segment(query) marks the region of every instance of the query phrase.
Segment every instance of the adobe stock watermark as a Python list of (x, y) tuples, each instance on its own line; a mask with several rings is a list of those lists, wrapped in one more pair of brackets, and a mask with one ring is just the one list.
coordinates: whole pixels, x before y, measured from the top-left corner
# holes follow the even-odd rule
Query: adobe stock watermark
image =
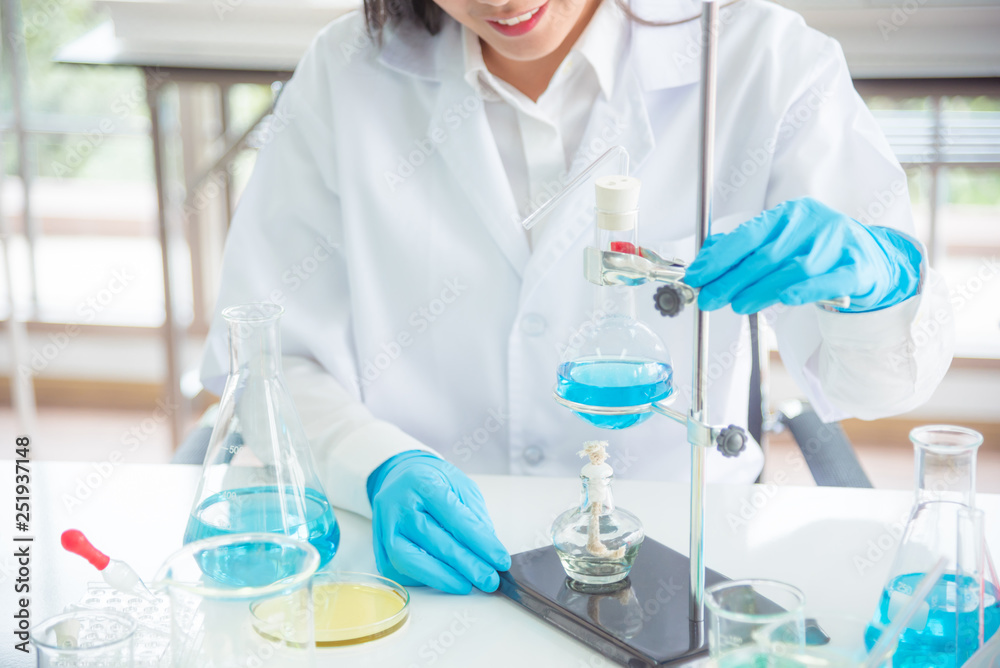
[[(80, 324), (68, 324), (59, 332), (49, 332), (47, 342), (38, 347), (31, 346), (28, 363), (19, 363), (17, 371), (22, 379), (35, 376), (43, 372), (68, 346), (71, 340), (77, 337), (81, 331)], [(124, 292), (136, 278), (127, 268), (112, 270), (112, 275), (103, 288), (78, 304), (77, 311), (84, 324), (94, 322), (100, 314), (106, 310), (118, 295)]]
[(467, 609), (460, 612), (456, 611), (444, 629), (420, 645), (416, 653), (421, 661), (410, 663), (408, 668), (418, 668), (431, 665), (440, 660), (472, 627), (477, 621)]
[[(146, 104), (146, 82), (132, 87), (114, 97), (110, 105), (111, 115), (103, 117), (96, 126), (74, 137), (63, 150), (61, 158), (53, 161), (50, 165), (50, 170), (53, 176), (59, 178), (65, 177), (84, 164), (88, 157), (100, 148), (108, 138), (116, 133), (121, 125), (133, 112), (137, 106)], [(169, 74), (157, 68), (150, 68), (147, 72), (147, 80), (158, 86), (169, 78)]]
[(881, 218), (901, 200), (909, 203), (908, 185), (905, 179), (897, 179), (890, 183), (889, 188), (876, 190), (867, 206), (855, 213), (854, 219), (866, 226), (874, 225)]
[(792, 138), (796, 132), (812, 119), (815, 114), (830, 98), (832, 94), (831, 88), (813, 85), (806, 94), (791, 107), (785, 115), (777, 132), (762, 145), (747, 149), (745, 157), (738, 165), (734, 165), (727, 176), (719, 184), (716, 189), (716, 195), (722, 202), (726, 201), (749, 181), (755, 175), (762, 170), (766, 171), (780, 142)]
[(768, 482), (753, 486), (753, 491), (749, 497), (741, 498), (738, 510), (726, 512), (725, 518), (731, 530), (735, 531), (748, 527), (754, 519), (769, 503), (777, 494), (779, 486), (786, 484), (791, 478), (791, 474), (801, 470), (805, 465), (804, 459), (793, 452), (789, 452), (786, 456), (786, 462), (789, 466), (775, 472)]
[(59, 14), (63, 13), (69, 3), (69, 0), (50, 0), (35, 6), (32, 13), (23, 17), (20, 32), (8, 32), (8, 40), (12, 47), (24, 46), (27, 41), (35, 38), (50, 28), (50, 24)]
[(391, 339), (382, 344), (380, 352), (360, 363), (360, 374), (357, 381), (362, 388), (370, 386), (402, 355), (404, 349), (411, 347), (420, 335), (426, 332), (469, 288), (458, 276), (444, 281), (440, 293), (425, 304), (412, 311), (407, 320), (409, 327), (402, 329)]
[(509, 419), (509, 414), (502, 406), (489, 409), (486, 418), (481, 425), (467, 434), (463, 434), (452, 446), (452, 450), (461, 461), (467, 462), (491, 440), (494, 434), (498, 433), (507, 423)]
[(904, 0), (903, 2), (893, 5), (887, 17), (882, 17), (876, 23), (884, 42), (888, 42), (894, 32), (898, 32), (922, 6), (926, 4), (927, 0)]
[(852, 562), (858, 574), (862, 575), (886, 556), (894, 553), (903, 535), (909, 515), (909, 511), (896, 521), (884, 525), (884, 529), (876, 538), (868, 540), (863, 553), (852, 556)]
[[(536, 194), (519, 210), (512, 215), (512, 223), (519, 224), (562, 192), (573, 178), (593, 163), (611, 148), (628, 127), (627, 119), (614, 115), (601, 128), (600, 132), (594, 135), (579, 148), (570, 162), (570, 167), (557, 178), (541, 183)], [(571, 226), (566, 231), (567, 237), (574, 236), (581, 225), (590, 225), (593, 221), (593, 210), (581, 202), (579, 211), (575, 212), (577, 225)]]
[(63, 493), (61, 500), (66, 510), (72, 512), (94, 494), (115, 472), (120, 464), (124, 463), (128, 455), (134, 452), (164, 425), (180, 406), (157, 399), (156, 406), (149, 416), (128, 428), (120, 437), (120, 447), (112, 450), (104, 460), (91, 463), (92, 471), (77, 477), (75, 486), (72, 493)]
[[(189, 223), (208, 208), (219, 196), (226, 194), (226, 185), (241, 174), (246, 167), (240, 161), (232, 160), (211, 171), (192, 193), (185, 199), (181, 213), (184, 222)], [(275, 109), (263, 119), (247, 138), (247, 146), (258, 151), (266, 146), (289, 127), (296, 116), (290, 109), (283, 106)]]
[[(706, 45), (706, 39), (703, 31), (699, 29), (687, 42), (684, 48), (674, 50), (673, 57), (674, 64), (679, 70), (684, 69), (701, 60), (703, 50)], [(736, 16), (736, 12), (729, 5), (724, 5), (719, 9), (717, 30), (715, 36), (717, 40), (722, 29), (732, 23)], [(701, 21), (695, 21), (696, 25), (701, 26)]]
[[(953, 315), (946, 309), (938, 309), (929, 313), (910, 328), (910, 334), (902, 350), (894, 349), (889, 354), (888, 360), (893, 370), (897, 371), (909, 365), (917, 350), (939, 339), (941, 332), (953, 322)], [(973, 275), (954, 285), (949, 286), (949, 298), (953, 311), (957, 313), (974, 302), (980, 292), (1000, 274), (1000, 261), (994, 256), (983, 261)]]
[(385, 170), (383, 175), (390, 192), (393, 192), (431, 158), (450, 137), (450, 133), (456, 130), (482, 108), (483, 102), (479, 95), (472, 94), (450, 106), (443, 112), (440, 123), (435, 123), (428, 131), (425, 136), (414, 140), (412, 150), (405, 154), (398, 154), (396, 167), (392, 170)]

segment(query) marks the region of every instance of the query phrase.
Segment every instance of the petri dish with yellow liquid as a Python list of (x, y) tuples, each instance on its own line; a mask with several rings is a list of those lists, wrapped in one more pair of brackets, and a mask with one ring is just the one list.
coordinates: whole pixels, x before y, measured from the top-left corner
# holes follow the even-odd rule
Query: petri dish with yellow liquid
[[(320, 572), (312, 577), (316, 647), (335, 647), (361, 644), (388, 636), (403, 627), (409, 616), (409, 595), (406, 589), (392, 580), (372, 574), (351, 572)], [(263, 622), (275, 616), (277, 608), (290, 602), (273, 599), (253, 604), (251, 609), (256, 621)], [(297, 644), (291, 639), (269, 639)], [(264, 636), (263, 625), (255, 625)]]

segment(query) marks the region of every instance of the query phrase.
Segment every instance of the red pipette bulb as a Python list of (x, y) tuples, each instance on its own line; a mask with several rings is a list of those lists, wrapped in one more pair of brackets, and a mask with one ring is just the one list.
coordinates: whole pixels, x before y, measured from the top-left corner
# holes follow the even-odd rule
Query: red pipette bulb
[(71, 529), (64, 532), (61, 537), (62, 544), (65, 549), (84, 558), (99, 570), (102, 571), (109, 565), (110, 558), (95, 548), (83, 534), (79, 530)]
[(84, 558), (100, 571), (106, 583), (126, 594), (140, 596), (149, 600), (155, 600), (154, 596), (144, 584), (139, 576), (129, 565), (122, 561), (110, 558), (95, 548), (80, 531), (72, 529), (64, 532), (61, 537), (62, 544), (65, 549)]

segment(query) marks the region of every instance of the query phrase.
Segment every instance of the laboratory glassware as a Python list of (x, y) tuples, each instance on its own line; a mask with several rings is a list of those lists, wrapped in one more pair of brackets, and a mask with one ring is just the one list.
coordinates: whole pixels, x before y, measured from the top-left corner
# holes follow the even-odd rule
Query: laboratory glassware
[(314, 664), (314, 623), (310, 580), (319, 568), (320, 558), (316, 549), (307, 542), (274, 533), (245, 533), (221, 535), (188, 543), (165, 561), (157, 576), (155, 586), (167, 590), (171, 610), (170, 651), (173, 668), (244, 668), (249, 665), (264, 668), (311, 668)]
[(155, 602), (156, 598), (149, 590), (132, 567), (120, 560), (110, 558), (95, 548), (79, 530), (71, 529), (64, 532), (61, 537), (61, 544), (68, 551), (82, 557), (92, 564), (101, 574), (105, 582), (124, 594), (141, 597), (151, 602)]
[[(776, 628), (766, 627), (753, 633), (758, 647), (748, 647), (738, 651), (745, 656), (747, 666), (770, 666), (776, 668), (863, 668), (869, 658), (864, 642), (864, 633), (870, 619), (861, 617), (823, 612), (815, 615), (807, 606), (804, 642), (788, 642), (787, 631), (781, 623)], [(735, 652), (723, 657), (722, 665), (738, 664), (737, 657), (741, 655)], [(883, 663), (873, 665), (883, 668)]]
[[(315, 625), (315, 644), (319, 648), (362, 644), (385, 637), (401, 629), (409, 618), (409, 594), (405, 588), (392, 580), (373, 574), (337, 571), (317, 573), (312, 580), (312, 590)], [(250, 606), (254, 616), (268, 616), (275, 606), (287, 605), (283, 599), (273, 599)]]
[(37, 653), (37, 664), (39, 668), (131, 668), (133, 664), (133, 644), (137, 623), (127, 616), (109, 611), (77, 610), (49, 618), (33, 628), (30, 637)]
[[(915, 428), (910, 435), (915, 451), (916, 497), (873, 619), (874, 624), (866, 633), (866, 641), (870, 648), (878, 641), (880, 633), (876, 626), (889, 626), (900, 610), (915, 595), (914, 588), (937, 560), (944, 559), (944, 571), (901, 634), (893, 660), (895, 665), (931, 666), (949, 668), (960, 666), (969, 649), (976, 650), (981, 627), (984, 641), (995, 633), (1000, 622), (995, 578), (983, 580), (983, 605), (975, 604), (977, 584), (971, 574), (978, 572), (973, 550), (959, 550), (959, 544), (972, 544), (961, 534), (968, 530), (968, 523), (960, 522), (960, 512), (974, 506), (976, 455), (983, 437), (973, 430), (949, 425), (932, 425)], [(991, 563), (988, 552), (982, 557), (987, 567)], [(984, 619), (980, 627), (980, 611)]]
[(965, 668), (1000, 668), (1000, 634), (995, 634), (991, 640), (990, 640), (965, 663)]
[(772, 643), (778, 641), (791, 648), (805, 645), (804, 594), (793, 585), (771, 580), (757, 579), (722, 582), (705, 590), (705, 600), (708, 611), (708, 642), (710, 656), (719, 668), (753, 665), (762, 668), (779, 668), (782, 664), (759, 646), (762, 631)]
[(66, 606), (63, 612), (86, 611), (113, 612), (124, 615), (136, 621), (137, 626), (133, 641), (133, 663), (135, 668), (164, 668), (163, 659), (167, 655), (170, 631), (170, 606), (166, 593), (157, 596), (155, 601), (149, 601), (137, 596), (125, 596), (117, 589), (102, 582), (89, 582), (85, 591), (77, 601)]
[(259, 303), (234, 306), (225, 309), (222, 314), (228, 326), (230, 365), (229, 375), (220, 402), (217, 420), (211, 435), (199, 484), (184, 537), (185, 543), (218, 535), (249, 532), (275, 532), (310, 542), (319, 552), (322, 566), (326, 565), (336, 552), (340, 537), (340, 529), (317, 474), (317, 468), (304, 430), (282, 376), (279, 322), (283, 309), (275, 304)]
[[(989, 633), (997, 636), (995, 619), (999, 613), (996, 597), (996, 574), (988, 572), (992, 565), (987, 556), (987, 547), (985, 537), (985, 512), (976, 508), (962, 508), (958, 510), (957, 551), (958, 568), (956, 581), (969, 584), (964, 589), (964, 596), (955, 602), (961, 616), (969, 619), (970, 633), (968, 642), (960, 642), (957, 648), (957, 662), (961, 665), (968, 661), (985, 643), (990, 638)], [(987, 624), (994, 629), (989, 632)]]
[(582, 491), (579, 504), (558, 516), (553, 523), (551, 530), (553, 544), (566, 573), (571, 579), (586, 585), (607, 585), (621, 581), (627, 577), (634, 563), (644, 538), (642, 523), (631, 512), (615, 506), (611, 489), (613, 470), (607, 463), (607, 443), (602, 441), (590, 441), (579, 454), (589, 460), (581, 470)]
[[(564, 353), (558, 371), (557, 394), (566, 405), (578, 404), (584, 406), (575, 413), (600, 428), (622, 429), (644, 422), (653, 414), (651, 404), (669, 400), (673, 393), (671, 360), (666, 345), (656, 333), (636, 317), (635, 286), (623, 284), (612, 286), (595, 286), (595, 312), (601, 316), (596, 323), (587, 323)], [(637, 230), (640, 183), (638, 179), (623, 175), (605, 175), (594, 180), (595, 193), (596, 241), (598, 249), (633, 255), (639, 252)], [(593, 408), (638, 407), (631, 411), (595, 412)]]

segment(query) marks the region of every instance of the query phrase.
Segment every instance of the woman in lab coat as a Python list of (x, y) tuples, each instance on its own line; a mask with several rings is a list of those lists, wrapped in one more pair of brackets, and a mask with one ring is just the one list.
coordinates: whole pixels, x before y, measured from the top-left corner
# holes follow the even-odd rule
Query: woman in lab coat
[[(285, 376), (308, 432), (331, 503), (372, 517), (376, 558), (381, 571), (406, 584), (426, 583), (450, 592), (494, 589), (510, 558), (495, 536), (482, 497), (465, 473), (576, 476), (581, 442), (609, 439), (618, 477), (686, 480), (690, 451), (682, 426), (658, 418), (622, 432), (601, 432), (550, 399), (560, 356), (577, 332), (602, 318), (581, 272), (582, 251), (592, 238), (592, 226), (559, 219), (526, 233), (519, 221), (612, 145), (624, 146), (631, 158), (631, 174), (641, 179), (639, 242), (666, 256), (694, 261), (699, 71), (699, 3), (695, 0), (631, 2), (632, 18), (610, 0), (365, 0), (372, 33), (361, 13), (351, 13), (322, 30), (285, 89), (228, 237), (217, 312), (237, 302), (270, 301), (282, 305)], [(747, 313), (761, 310), (774, 328), (784, 364), (823, 419), (878, 418), (912, 409), (930, 397), (952, 358), (948, 292), (926, 265), (913, 232), (905, 175), (854, 88), (837, 42), (806, 27), (798, 15), (763, 0), (742, 0), (721, 9), (714, 238), (688, 273), (712, 315), (708, 399), (713, 424), (746, 423), (750, 364)], [(638, 314), (669, 344), (681, 409), (690, 397), (691, 311), (671, 320), (657, 316), (643, 287)], [(737, 459), (709, 453), (709, 481), (752, 482), (762, 468), (761, 450), (754, 443)], [(219, 393), (227, 370), (225, 327), (215, 318), (201, 370), (205, 387)], [(810, 301), (850, 294), (855, 312), (826, 311)]]

